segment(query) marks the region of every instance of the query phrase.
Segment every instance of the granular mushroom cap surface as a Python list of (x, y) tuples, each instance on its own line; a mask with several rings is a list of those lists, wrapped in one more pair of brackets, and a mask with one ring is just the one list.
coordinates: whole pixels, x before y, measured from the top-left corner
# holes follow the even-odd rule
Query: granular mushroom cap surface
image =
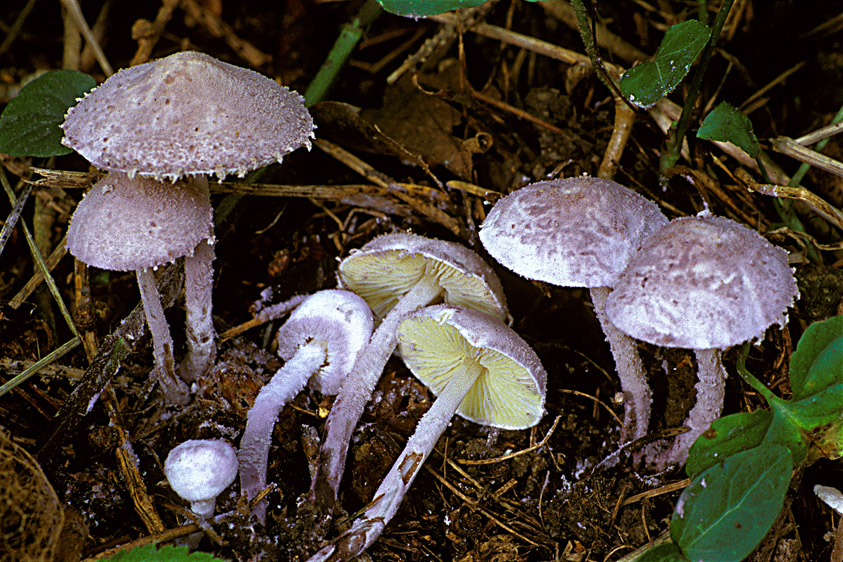
[(175, 179), (185, 175), (216, 174), (220, 179), (231, 172), (242, 176), (248, 171), (280, 160), (286, 154), (310, 142), (315, 127), (301, 96), (254, 71), (228, 64), (199, 52), (180, 52), (160, 60), (121, 70), (82, 99), (78, 105), (70, 109), (62, 126), (65, 136), (62, 142), (75, 150), (99, 168), (166, 179)]
[(521, 188), (498, 201), (489, 213), (481, 228), (480, 237), (485, 248), (501, 264), (522, 276), (560, 286), (577, 287), (603, 287), (612, 285), (644, 238), (665, 224), (667, 220), (654, 203), (613, 181), (589, 177), (574, 177), (534, 183)]
[(646, 240), (616, 284), (606, 303), (606, 313), (617, 327), (632, 337), (657, 345), (695, 349), (723, 349), (760, 336), (772, 324), (785, 325), (787, 310), (798, 296), (798, 290), (784, 250), (772, 245), (757, 233), (729, 219), (710, 215), (678, 218)]
[(77, 207), (68, 229), (67, 246), (69, 252), (83, 262), (92, 266), (115, 271), (132, 271), (160, 265), (192, 253), (199, 242), (213, 239), (213, 215), (210, 203), (207, 180), (203, 177), (181, 180), (174, 185), (140, 177), (132, 179), (119, 172), (111, 172), (94, 185)]

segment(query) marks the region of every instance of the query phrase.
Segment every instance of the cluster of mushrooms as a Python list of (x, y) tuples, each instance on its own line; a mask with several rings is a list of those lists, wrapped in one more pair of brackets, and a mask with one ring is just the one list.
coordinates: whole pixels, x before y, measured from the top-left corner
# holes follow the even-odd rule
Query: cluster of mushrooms
[[(390, 356), (395, 352), (436, 397), (370, 502), (349, 529), (312, 556), (309, 560), (349, 560), (372, 544), (396, 512), (406, 492), (454, 414), (491, 427), (517, 430), (535, 426), (544, 414), (546, 374), (535, 352), (507, 325), (510, 318), (499, 278), (477, 253), (459, 244), (401, 232), (377, 237), (339, 262), (338, 287), (304, 297), (275, 336), (284, 365), (262, 388), (248, 414), (238, 451), (225, 440), (190, 440), (173, 449), (165, 462), (166, 478), (201, 520), (213, 516), (215, 498), (239, 476), (242, 494), (252, 501), (265, 489), (273, 426), (282, 408), (307, 386), (336, 398), (328, 417), (308, 500), (301, 504), (324, 533), (331, 521), (352, 433)], [(168, 401), (177, 406), (189, 401), (191, 383), (214, 365), (216, 348), (211, 312), (213, 225), (207, 176), (246, 172), (279, 160), (311, 139), (314, 125), (299, 95), (256, 73), (191, 51), (121, 71), (89, 94), (66, 116), (64, 142), (108, 174), (93, 187), (75, 212), (68, 235), (68, 250), (83, 262), (102, 268), (136, 272), (146, 315), (153, 338), (155, 374)], [(658, 467), (684, 462), (691, 444), (721, 413), (725, 372), (719, 350), (759, 337), (771, 324), (785, 324), (787, 310), (798, 294), (785, 252), (734, 221), (705, 214), (668, 221), (655, 204), (610, 180), (581, 177), (534, 183), (497, 201), (481, 228), (480, 239), (487, 252), (502, 265), (527, 278), (560, 286), (589, 288), (595, 312), (614, 356), (626, 408), (620, 443), (642, 438), (648, 432), (652, 394), (635, 342), (695, 349), (698, 362), (697, 402), (685, 422), (689, 429), (666, 449), (650, 451), (648, 461)], [(188, 353), (176, 367), (172, 342), (155, 282), (155, 268), (184, 257)], [(119, 118), (132, 126), (119, 128), (109, 116), (118, 98), (127, 110)], [(266, 501), (253, 501), (253, 517), (265, 521)]]

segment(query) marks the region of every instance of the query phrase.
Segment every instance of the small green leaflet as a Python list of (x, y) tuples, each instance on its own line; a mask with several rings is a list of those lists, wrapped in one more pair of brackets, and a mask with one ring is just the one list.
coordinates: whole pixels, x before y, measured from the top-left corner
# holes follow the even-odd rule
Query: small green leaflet
[(121, 550), (105, 560), (109, 562), (226, 562), (207, 553), (199, 552), (190, 553), (187, 546), (176, 547), (171, 545), (167, 545), (157, 549), (155, 545), (150, 544), (127, 550)]
[[(460, 8), (473, 7), (483, 4), (486, 0), (377, 0), (386, 11), (398, 15), (412, 17), (421, 17), (438, 14), (453, 10)], [(539, 0), (527, 0), (533, 2)]]
[(705, 117), (697, 133), (697, 137), (703, 139), (724, 142), (728, 141), (742, 149), (753, 158), (757, 156), (759, 148), (758, 142), (753, 130), (752, 124), (748, 117), (726, 102), (722, 102)]
[(764, 443), (755, 448), (735, 454), (699, 474), (683, 492), (678, 501), (671, 522), (671, 536), (686, 557), (693, 561), (714, 560), (721, 562), (739, 562), (751, 553), (761, 541), (780, 512), (790, 482), (792, 467), (791, 457), (786, 447), (778, 444)]
[(0, 118), (0, 152), (16, 156), (26, 156), (45, 157), (71, 153), (71, 149), (61, 144), (63, 133), (59, 127), (63, 123), (65, 114), (69, 108), (76, 105), (76, 100), (96, 86), (96, 81), (90, 76), (74, 70), (60, 70), (46, 73), (24, 86), (18, 95), (8, 103)]
[(837, 316), (824, 321), (811, 324), (800, 339), (796, 351), (792, 354), (790, 362), (790, 379), (794, 400), (799, 400), (817, 393), (836, 383), (843, 383), (843, 316)]
[(487, 0), (378, 0), (385, 10), (391, 13), (403, 16), (414, 17), (419, 17), (433, 15), (463, 7), (471, 7), (478, 6)]
[(689, 20), (669, 27), (657, 51), (653, 61), (648, 61), (637, 65), (625, 72), (620, 81), (620, 89), (625, 98), (638, 107), (649, 108), (661, 98), (674, 90), (687, 74), (694, 61), (708, 42), (711, 33), (709, 28), (696, 20)]

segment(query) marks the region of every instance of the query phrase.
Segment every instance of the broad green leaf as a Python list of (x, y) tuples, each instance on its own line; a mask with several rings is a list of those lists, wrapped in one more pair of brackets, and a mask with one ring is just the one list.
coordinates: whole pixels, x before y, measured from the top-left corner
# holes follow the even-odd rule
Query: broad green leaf
[(722, 102), (705, 117), (697, 133), (697, 137), (702, 139), (725, 142), (730, 142), (742, 149), (753, 158), (758, 154), (759, 146), (757, 139), (754, 133), (750, 119), (736, 108), (726, 102)]
[(61, 144), (63, 133), (60, 126), (68, 109), (77, 104), (76, 100), (97, 85), (91, 76), (72, 70), (60, 70), (46, 73), (27, 84), (14, 99), (8, 103), (0, 118), (0, 152), (16, 156), (30, 156), (43, 157), (67, 154), (73, 151)]
[(669, 27), (657, 51), (653, 61), (648, 61), (637, 65), (630, 69), (620, 78), (620, 89), (625, 98), (638, 107), (645, 108), (651, 107), (661, 98), (674, 90), (687, 74), (694, 61), (708, 42), (711, 33), (709, 28), (696, 20), (689, 20)]
[(843, 316), (837, 316), (824, 321), (811, 324), (802, 335), (790, 361), (790, 379), (794, 400), (800, 400), (822, 391), (830, 385), (843, 382)]
[(159, 549), (153, 544), (149, 544), (128, 550), (121, 550), (110, 557), (105, 559), (110, 562), (225, 562), (210, 554), (201, 552), (195, 552), (191, 554), (187, 546), (180, 546), (178, 547), (170, 545), (164, 546)]
[(414, 17), (419, 17), (438, 14), (459, 8), (478, 6), (487, 0), (378, 0), (385, 10), (391, 13), (403, 16)]
[(757, 446), (765, 439), (774, 415), (768, 410), (757, 410), (753, 412), (745, 412), (726, 416), (714, 421), (709, 429), (698, 438), (691, 447), (685, 468), (686, 473), (692, 479), (712, 466), (739, 452), (751, 449)]
[(647, 551), (641, 556), (634, 561), (636, 562), (688, 562), (688, 560), (681, 552), (677, 545), (671, 541), (657, 546)]
[(687, 558), (695, 561), (739, 562), (751, 553), (764, 537), (781, 510), (790, 480), (792, 468), (791, 456), (786, 447), (776, 444), (762, 444), (756, 448), (738, 453), (713, 466), (694, 478), (679, 498), (671, 522), (671, 536)]

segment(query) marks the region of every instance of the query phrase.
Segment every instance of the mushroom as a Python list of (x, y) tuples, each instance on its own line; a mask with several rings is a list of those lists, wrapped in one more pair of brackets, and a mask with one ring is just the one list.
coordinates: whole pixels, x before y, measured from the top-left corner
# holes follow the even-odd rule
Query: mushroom
[(446, 305), (436, 305), (413, 312), (400, 322), (397, 335), (400, 354), (413, 374), (426, 384), (438, 398), (420, 420), (412, 436), (375, 493), (374, 498), (355, 521), (351, 528), (312, 557), (309, 562), (349, 560), (370, 546), (377, 538), (396, 512), (407, 490), (455, 413), (477, 423), (505, 429), (525, 429), (537, 424), (544, 412), (546, 374), (533, 350), (513, 331), (499, 320), (479, 312)]
[[(216, 174), (220, 181), (231, 172), (243, 177), (247, 171), (281, 160), (284, 155), (304, 145), (310, 146), (314, 125), (300, 95), (255, 72), (228, 64), (201, 53), (188, 51), (120, 71), (85, 96), (78, 105), (70, 109), (62, 126), (65, 136), (62, 142), (102, 169), (123, 172), (130, 178), (140, 176), (173, 181), (183, 177)], [(213, 236), (186, 263), (185, 293), (188, 352), (179, 369), (181, 376), (190, 383), (214, 364), (216, 352), (215, 335), (212, 316)]]
[(631, 337), (661, 346), (695, 349), (699, 381), (696, 386), (696, 402), (684, 423), (690, 430), (677, 437), (672, 446), (656, 459), (650, 458), (658, 467), (683, 463), (694, 440), (706, 430), (722, 411), (726, 373), (721, 360), (721, 350), (758, 337), (772, 324), (785, 325), (787, 310), (798, 296), (798, 290), (784, 250), (772, 245), (756, 232), (728, 219), (703, 212), (699, 216), (675, 219), (645, 241), (616, 283), (606, 303), (606, 314), (617, 327)]
[[(265, 487), (269, 450), (275, 420), (285, 404), (298, 394), (307, 384), (325, 394), (336, 395), (359, 354), (368, 342), (373, 329), (372, 313), (365, 301), (353, 292), (338, 290), (324, 290), (309, 296), (293, 312), (277, 333), (278, 353), (287, 362), (259, 392), (248, 414), (245, 430), (240, 443), (240, 475), (241, 489), (250, 500)], [(265, 521), (266, 503), (261, 501), (252, 510), (261, 522)]]
[(396, 329), (400, 320), (409, 312), (440, 301), (453, 305), (476, 309), (501, 319), (509, 317), (500, 281), (490, 267), (474, 252), (456, 243), (433, 239), (407, 233), (397, 233), (378, 236), (358, 250), (354, 251), (339, 264), (338, 274), (340, 285), (355, 292), (365, 299), (381, 323), (372, 336), (365, 353), (361, 354), (337, 397), (326, 422), (326, 436), (321, 446), (319, 460), (310, 491), (311, 504), (317, 524), (322, 525), (329, 521), (337, 495), (351, 435), (396, 344)]
[(575, 177), (539, 182), (523, 187), (499, 200), (489, 213), (481, 228), (480, 239), (490, 255), (507, 268), (524, 277), (564, 287), (589, 287), (595, 314), (609, 343), (624, 396), (625, 415), (621, 435), (621, 443), (643, 437), (648, 431), (652, 394), (634, 341), (615, 328), (604, 313), (604, 304), (616, 280), (645, 238), (668, 222), (655, 204), (632, 191), (610, 180), (588, 177)]
[(78, 205), (68, 229), (67, 250), (82, 262), (98, 268), (115, 271), (135, 271), (148, 327), (152, 335), (155, 362), (154, 377), (161, 383), (166, 399), (173, 404), (187, 403), (189, 392), (184, 382), (175, 375), (173, 351), (173, 343), (155, 281), (154, 269), (183, 256), (190, 262), (193, 255), (207, 253), (213, 234), (213, 222), (206, 178), (200, 177), (181, 180), (174, 185), (165, 184), (152, 179), (137, 177), (132, 179), (122, 172), (111, 172), (97, 182)]
[[(816, 484), (813, 489), (816, 496), (824, 503), (839, 515), (843, 516), (843, 494), (837, 488)], [(832, 552), (830, 559), (831, 562), (838, 562), (843, 561), (843, 525), (839, 520), (837, 526), (834, 532), (834, 538)]]
[(217, 496), (235, 480), (238, 469), (237, 455), (233, 447), (223, 439), (187, 440), (171, 450), (165, 462), (164, 471), (171, 488), (181, 497), (191, 503), (191, 510), (201, 519), (207, 519), (213, 515)]

